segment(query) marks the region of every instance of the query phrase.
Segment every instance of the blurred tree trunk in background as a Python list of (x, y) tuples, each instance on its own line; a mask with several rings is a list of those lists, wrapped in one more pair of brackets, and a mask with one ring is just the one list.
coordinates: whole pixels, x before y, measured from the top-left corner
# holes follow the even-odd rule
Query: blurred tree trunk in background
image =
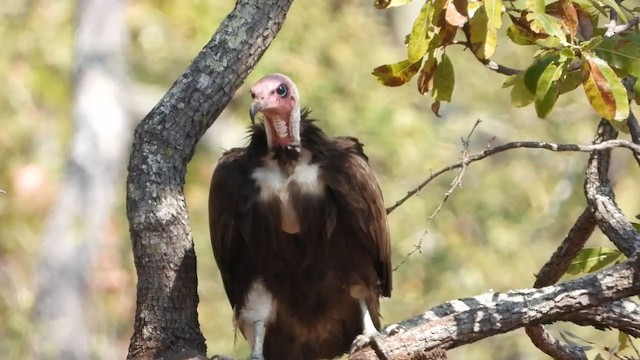
[(34, 309), (34, 322), (38, 328), (32, 344), (37, 359), (89, 359), (91, 352), (91, 305), (87, 301), (89, 276), (94, 255), (105, 236), (105, 228), (117, 193), (116, 184), (122, 173), (130, 136), (124, 97), (125, 68), (124, 53), (126, 39), (124, 19), (125, 0), (78, 0), (76, 14), (75, 66), (73, 120), (75, 126), (64, 179), (60, 186), (57, 199), (51, 209), (45, 230), (37, 271), (37, 292)]

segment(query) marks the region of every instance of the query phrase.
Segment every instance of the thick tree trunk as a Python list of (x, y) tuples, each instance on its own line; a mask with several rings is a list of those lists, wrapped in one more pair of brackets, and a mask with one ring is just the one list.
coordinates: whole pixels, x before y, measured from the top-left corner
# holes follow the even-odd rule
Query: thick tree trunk
[(292, 0), (239, 0), (234, 9), (222, 23), (212, 38), (181, 77), (176, 81), (168, 92), (138, 126), (135, 132), (127, 182), (127, 211), (138, 279), (136, 312), (134, 330), (129, 349), (128, 359), (185, 358), (206, 352), (205, 341), (200, 330), (197, 315), (197, 290), (196, 259), (183, 190), (186, 168), (200, 138), (221, 112), (280, 30)]
[(129, 142), (129, 131), (123, 93), (125, 76), (124, 51), (125, 44), (124, 13), (125, 0), (80, 0), (77, 7), (76, 54), (73, 117), (75, 128), (65, 175), (58, 197), (52, 209), (45, 229), (37, 273), (37, 292), (34, 320), (38, 327), (33, 345), (36, 352), (35, 357), (43, 359), (86, 359), (90, 357), (90, 330), (88, 324), (90, 305), (86, 303), (87, 279), (90, 273), (93, 255), (101, 242), (116, 192), (116, 184), (124, 167), (124, 161)]

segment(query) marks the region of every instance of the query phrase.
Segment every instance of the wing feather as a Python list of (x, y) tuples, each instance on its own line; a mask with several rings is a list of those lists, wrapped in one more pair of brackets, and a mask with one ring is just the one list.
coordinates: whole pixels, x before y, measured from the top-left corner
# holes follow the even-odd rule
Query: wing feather
[(232, 307), (236, 306), (241, 299), (244, 284), (238, 282), (238, 268), (242, 266), (243, 256), (243, 232), (244, 224), (238, 223), (237, 219), (242, 219), (250, 205), (251, 193), (254, 187), (250, 180), (246, 158), (246, 150), (237, 148), (229, 151), (223, 155), (215, 169), (212, 178), (209, 197), (209, 211), (210, 233), (214, 256), (220, 271), (224, 287)]
[(336, 172), (336, 176), (331, 176), (327, 182), (339, 201), (340, 210), (345, 214), (353, 231), (369, 252), (374, 264), (381, 286), (381, 294), (386, 297), (390, 296), (392, 285), (390, 252), (390, 239), (385, 207), (381, 190), (374, 174), (367, 161), (367, 157), (362, 150), (362, 145), (354, 138), (337, 138), (337, 144), (344, 156), (339, 167), (331, 170)]

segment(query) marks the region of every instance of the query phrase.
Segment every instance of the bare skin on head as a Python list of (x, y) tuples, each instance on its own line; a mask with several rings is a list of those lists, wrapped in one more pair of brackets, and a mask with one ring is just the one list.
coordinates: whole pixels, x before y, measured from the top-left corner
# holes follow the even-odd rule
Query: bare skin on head
[(273, 74), (263, 78), (254, 85), (250, 91), (253, 101), (250, 111), (252, 122), (255, 122), (255, 116), (259, 113), (263, 114), (265, 118), (264, 124), (267, 131), (267, 141), (269, 149), (275, 146), (300, 146), (300, 135), (299, 131), (300, 123), (300, 98), (298, 90), (296, 86), (290, 78), (281, 74)]

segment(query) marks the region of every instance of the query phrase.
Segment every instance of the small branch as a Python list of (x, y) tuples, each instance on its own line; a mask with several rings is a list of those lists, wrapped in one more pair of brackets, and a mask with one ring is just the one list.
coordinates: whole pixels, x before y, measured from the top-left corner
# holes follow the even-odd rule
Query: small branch
[[(628, 257), (634, 256), (640, 249), (640, 236), (615, 203), (615, 195), (611, 187), (608, 177), (608, 172), (611, 152), (610, 148), (605, 150), (593, 152), (590, 156), (588, 163), (584, 188), (588, 204), (594, 211), (598, 226), (607, 237)], [(597, 146), (620, 140), (609, 140), (616, 137), (617, 133), (607, 120), (601, 120), (595, 141), (593, 146)]]
[[(640, 16), (636, 16), (628, 21), (626, 24), (616, 25), (616, 22), (613, 20), (605, 26), (607, 30), (604, 36), (607, 37), (611, 37), (617, 34), (625, 31), (633, 27), (638, 25), (640, 22)], [(614, 12), (613, 8), (611, 11)]]
[[(640, 144), (640, 126), (636, 117), (634, 113), (630, 109), (628, 120), (627, 118), (627, 123), (633, 143)], [(640, 154), (633, 153), (634, 157), (640, 167)], [(640, 80), (636, 79), (636, 81), (640, 81)]]
[(413, 196), (419, 192), (429, 183), (437, 177), (449, 171), (460, 168), (467, 165), (504, 151), (519, 148), (524, 148), (543, 149), (556, 152), (590, 152), (618, 147), (628, 148), (635, 153), (640, 154), (640, 145), (623, 140), (612, 140), (597, 144), (586, 145), (570, 144), (558, 144), (535, 141), (520, 141), (507, 143), (472, 155), (455, 163), (445, 167), (432, 174), (415, 188), (407, 192), (405, 196), (400, 199), (393, 205), (386, 210), (388, 215)]
[(590, 237), (595, 229), (596, 225), (596, 220), (592, 211), (587, 207), (579, 217), (561, 244), (557, 249), (548, 262), (544, 265), (536, 276), (534, 287), (538, 288), (556, 283), (565, 273), (572, 261)]
[[(521, 72), (521, 70), (511, 68), (501, 65), (490, 59), (481, 59), (473, 50), (472, 52), (476, 59), (489, 69), (498, 73), (509, 76), (511, 75), (515, 75)], [(463, 31), (467, 40), (466, 43), (467, 47), (471, 48), (470, 31), (468, 22), (463, 27)]]
[[(582, 213), (560, 245), (553, 255), (536, 276), (534, 287), (539, 288), (545, 286), (551, 285), (558, 281), (566, 271), (575, 257), (582, 248), (593, 232), (596, 226), (596, 219), (592, 212), (588, 207)], [(586, 359), (586, 353), (580, 348), (566, 344), (555, 338), (541, 325), (535, 325), (524, 328), (527, 334), (535, 346), (554, 359)]]
[[(393, 271), (396, 271), (401, 266), (416, 252), (421, 252), (422, 248), (422, 244), (426, 235), (427, 235), (432, 221), (442, 208), (454, 191), (457, 188), (462, 186), (462, 180), (464, 176), (466, 168), (464, 164), (452, 182), (451, 186), (444, 196), (440, 203), (427, 220), (424, 231), (420, 237), (417, 244), (414, 244), (414, 248), (406, 254), (404, 258), (394, 267)], [(477, 127), (482, 121), (478, 119), (465, 139), (462, 139), (463, 150), (462, 151), (462, 160), (468, 157), (470, 151), (469, 146), (471, 136)]]
[(492, 60), (488, 59), (481, 59), (476, 56), (477, 59), (484, 65), (489, 69), (498, 73), (501, 74), (509, 76), (518, 74), (523, 70), (520, 70), (501, 65)]
[[(470, 298), (450, 301), (398, 324), (407, 330), (380, 340), (389, 358), (409, 359), (413, 356), (435, 348), (450, 349), (477, 341), (494, 335), (508, 332), (528, 324), (537, 324), (555, 322), (567, 314), (605, 304), (640, 293), (640, 277), (638, 273), (640, 262), (637, 257), (632, 257), (628, 261), (572, 281), (539, 289), (527, 289), (511, 291), (505, 293), (489, 292)], [(353, 354), (350, 360), (359, 360), (376, 359), (375, 352), (368, 347)]]

